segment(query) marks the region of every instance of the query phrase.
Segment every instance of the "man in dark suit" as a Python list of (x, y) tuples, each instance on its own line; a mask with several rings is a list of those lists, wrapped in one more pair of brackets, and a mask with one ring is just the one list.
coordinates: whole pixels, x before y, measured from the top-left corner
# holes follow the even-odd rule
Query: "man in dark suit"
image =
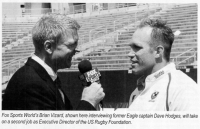
[[(64, 15), (58, 14), (46, 14), (39, 20), (33, 28), (32, 33), (32, 37), (35, 48), (35, 53), (28, 60), (25, 65), (18, 70), (13, 76), (10, 80), (4, 94), (2, 104), (2, 109), (5, 110), (73, 110), (73, 108), (68, 98), (60, 86), (60, 81), (56, 73), (58, 69), (70, 68), (71, 64), (72, 56), (75, 54), (78, 43), (78, 35), (77, 31), (80, 27), (76, 21)], [(92, 85), (83, 89), (82, 97), (77, 107), (74, 109), (79, 110), (95, 110), (95, 108), (104, 97), (105, 95), (102, 88), (100, 84), (94, 83)]]

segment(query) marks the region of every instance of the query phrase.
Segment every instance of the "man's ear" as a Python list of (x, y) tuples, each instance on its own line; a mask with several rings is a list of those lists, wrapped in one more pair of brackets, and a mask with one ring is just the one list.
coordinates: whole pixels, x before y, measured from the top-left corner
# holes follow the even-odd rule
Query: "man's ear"
[(53, 42), (48, 40), (46, 40), (44, 44), (44, 48), (47, 53), (52, 54), (53, 50)]
[(155, 58), (161, 58), (159, 57), (163, 56), (164, 51), (164, 47), (161, 45), (160, 45), (156, 47), (155, 56)]

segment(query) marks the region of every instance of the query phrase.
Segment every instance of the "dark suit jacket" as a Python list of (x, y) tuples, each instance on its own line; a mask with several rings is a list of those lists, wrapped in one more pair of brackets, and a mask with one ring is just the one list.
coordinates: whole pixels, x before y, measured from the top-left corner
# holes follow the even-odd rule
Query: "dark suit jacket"
[[(65, 104), (63, 103), (58, 87), (53, 81), (46, 71), (40, 64), (33, 60), (33, 59), (29, 58), (26, 64), (22, 67), (14, 74), (10, 80), (3, 96), (2, 107), (3, 110), (73, 110), (73, 108), (68, 98), (64, 92), (65, 100)], [(95, 108), (89, 103), (85, 101), (80, 101), (76, 110), (95, 110)]]

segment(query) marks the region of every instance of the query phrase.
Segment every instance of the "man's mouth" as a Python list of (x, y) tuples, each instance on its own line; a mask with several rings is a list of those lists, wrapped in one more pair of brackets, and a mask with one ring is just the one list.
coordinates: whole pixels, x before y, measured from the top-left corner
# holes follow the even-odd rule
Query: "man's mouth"
[(131, 61), (133, 60), (129, 61), (132, 63), (130, 64), (135, 64), (139, 62), (137, 61)]
[(135, 67), (138, 63), (138, 61), (131, 61), (131, 67)]

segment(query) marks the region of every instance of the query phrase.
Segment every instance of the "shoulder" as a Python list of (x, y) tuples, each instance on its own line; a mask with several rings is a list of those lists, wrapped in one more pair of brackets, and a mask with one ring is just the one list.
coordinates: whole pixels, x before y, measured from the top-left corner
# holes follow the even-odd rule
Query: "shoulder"
[(36, 86), (43, 82), (39, 75), (36, 72), (32, 67), (28, 66), (27, 67), (26, 65), (22, 67), (15, 72), (11, 78), (8, 84), (7, 89), (22, 89), (27, 88), (32, 86)]
[(199, 97), (200, 91), (199, 87), (198, 87), (196, 82), (191, 78), (181, 71), (179, 70), (177, 70), (170, 73), (171, 75), (171, 81), (169, 87), (169, 99), (172, 105), (171, 104), (171, 109), (174, 110), (180, 110), (178, 111), (185, 110), (189, 110), (193, 109), (196, 110), (197, 105), (199, 105), (198, 99), (199, 101), (200, 99)]
[(191, 78), (187, 75), (181, 71), (180, 70), (176, 70), (174, 71), (173, 71), (170, 73), (171, 77), (171, 84), (172, 84), (174, 88), (183, 89), (195, 89), (197, 87), (197, 83)]
[(13, 75), (12, 78), (15, 78), (23, 76), (24, 77), (28, 77), (32, 76), (36, 74), (33, 68), (29, 66), (25, 66), (27, 65), (23, 66), (16, 71)]
[(171, 78), (170, 79), (169, 90), (169, 94), (171, 94), (170, 96), (174, 97), (172, 98), (177, 98), (179, 96), (183, 96), (193, 98), (194, 96), (198, 96), (199, 94), (199, 88), (196, 82), (191, 78), (187, 75), (181, 71), (179, 70), (175, 70), (170, 73)]

